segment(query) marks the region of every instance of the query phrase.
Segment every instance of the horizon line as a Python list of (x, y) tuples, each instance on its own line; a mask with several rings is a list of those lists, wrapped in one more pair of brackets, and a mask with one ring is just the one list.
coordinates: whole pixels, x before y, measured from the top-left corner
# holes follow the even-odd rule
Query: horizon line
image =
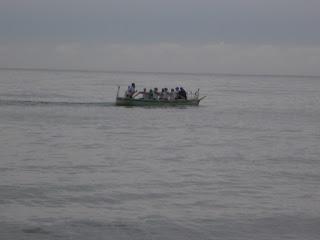
[(320, 75), (313, 75), (291, 74), (277, 74), (263, 73), (259, 74), (255, 73), (225, 73), (219, 72), (221, 73), (205, 72), (173, 72), (159, 71), (161, 72), (155, 71), (145, 71), (123, 70), (107, 70), (95, 69), (97, 70), (91, 69), (80, 69), (58, 68), (39, 68), (33, 67), (35, 68), (21, 67), (0, 67), (0, 70), (6, 70), (29, 71), (50, 71), (73, 72), (89, 72), (87, 73), (94, 72), (108, 73), (141, 74), (151, 74), (186, 75), (196, 75), (201, 76), (199, 75), (206, 76), (212, 75), (225, 76), (232, 76), (263, 77), (283, 77), (302, 78), (300, 77), (307, 78), (320, 78)]

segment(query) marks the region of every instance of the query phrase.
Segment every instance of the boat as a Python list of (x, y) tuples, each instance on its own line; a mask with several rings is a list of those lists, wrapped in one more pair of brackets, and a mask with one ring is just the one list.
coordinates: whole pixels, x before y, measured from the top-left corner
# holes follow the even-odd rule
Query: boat
[(157, 107), (157, 106), (161, 107), (165, 107), (186, 106), (198, 106), (201, 100), (202, 100), (207, 96), (200, 97), (199, 99), (199, 89), (193, 94), (188, 96), (188, 99), (177, 99), (173, 100), (161, 99), (149, 99), (130, 97), (120, 97), (119, 94), (120, 90), (120, 86), (118, 86), (118, 92), (117, 90), (116, 100), (115, 104), (118, 106), (146, 106)]

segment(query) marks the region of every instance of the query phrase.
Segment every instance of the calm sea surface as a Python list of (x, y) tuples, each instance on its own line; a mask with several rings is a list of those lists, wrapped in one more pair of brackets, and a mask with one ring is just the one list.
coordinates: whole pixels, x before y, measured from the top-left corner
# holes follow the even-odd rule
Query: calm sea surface
[[(0, 70), (0, 239), (172, 239), (176, 240), (195, 239), (315, 239), (320, 239), (320, 78), (302, 77), (203, 75), (175, 74), (16, 70)], [(124, 87), (135, 81), (137, 88), (164, 87), (172, 88), (181, 85), (190, 90), (200, 89), (201, 95), (208, 95), (197, 107), (173, 108), (130, 108), (113, 106), (117, 85)]]

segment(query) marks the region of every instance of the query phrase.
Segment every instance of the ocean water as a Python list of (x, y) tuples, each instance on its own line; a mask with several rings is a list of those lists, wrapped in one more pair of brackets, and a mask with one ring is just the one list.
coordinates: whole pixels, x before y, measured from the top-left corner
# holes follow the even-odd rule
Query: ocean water
[[(2, 70), (0, 72), (0, 239), (173, 239), (177, 240), (196, 239), (320, 239), (320, 78), (299, 76), (250, 76), (195, 74), (130, 73), (38, 70)], [(124, 88), (133, 81), (139, 88), (183, 86), (191, 91), (200, 88), (200, 93), (207, 96), (198, 107), (168, 108), (118, 107), (114, 106), (117, 84)]]

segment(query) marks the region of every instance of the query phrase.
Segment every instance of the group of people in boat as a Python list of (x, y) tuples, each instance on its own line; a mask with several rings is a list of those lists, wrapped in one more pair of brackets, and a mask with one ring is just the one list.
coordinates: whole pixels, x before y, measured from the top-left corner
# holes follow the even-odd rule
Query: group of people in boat
[(134, 98), (141, 94), (141, 99), (148, 100), (166, 100), (173, 101), (178, 99), (182, 99), (187, 100), (187, 93), (184, 89), (183, 87), (177, 87), (174, 89), (172, 88), (169, 92), (168, 88), (162, 88), (159, 92), (158, 88), (150, 89), (148, 92), (146, 88), (145, 88), (141, 91), (137, 91), (135, 88), (135, 83), (132, 83), (128, 88), (125, 94), (125, 97), (130, 98)]

